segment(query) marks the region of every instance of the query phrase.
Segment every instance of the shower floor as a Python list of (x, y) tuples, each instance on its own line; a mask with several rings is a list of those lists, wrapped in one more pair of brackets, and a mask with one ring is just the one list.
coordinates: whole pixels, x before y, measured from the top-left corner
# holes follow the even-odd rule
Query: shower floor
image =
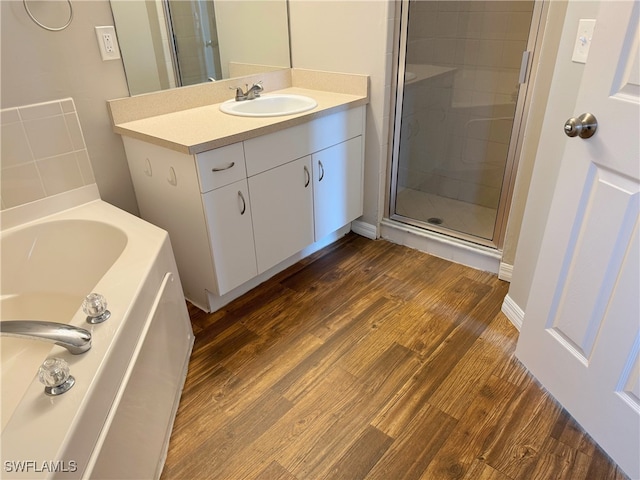
[(423, 222), (428, 223), (430, 219), (442, 219), (438, 226), (486, 239), (492, 238), (497, 213), (496, 209), (481, 206), (408, 188), (398, 188), (396, 200), (396, 214)]

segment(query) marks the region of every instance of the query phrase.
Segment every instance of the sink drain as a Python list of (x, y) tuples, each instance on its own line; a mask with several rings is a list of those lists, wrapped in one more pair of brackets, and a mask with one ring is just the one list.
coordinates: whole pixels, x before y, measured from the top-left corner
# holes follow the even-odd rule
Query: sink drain
[(427, 220), (428, 223), (436, 225), (440, 225), (443, 224), (443, 219), (438, 217), (432, 217)]

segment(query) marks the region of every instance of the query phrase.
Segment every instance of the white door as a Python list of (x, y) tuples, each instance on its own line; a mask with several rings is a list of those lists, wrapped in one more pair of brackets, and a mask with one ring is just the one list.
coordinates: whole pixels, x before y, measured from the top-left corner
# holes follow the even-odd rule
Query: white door
[(632, 479), (640, 478), (640, 246), (639, 242), (640, 122), (639, 25), (639, 1), (601, 2), (590, 52), (579, 89), (576, 111), (567, 113), (567, 119), (590, 111), (598, 120), (598, 130), (591, 139), (567, 138), (564, 154), (557, 159), (562, 163), (516, 353), (522, 362)]

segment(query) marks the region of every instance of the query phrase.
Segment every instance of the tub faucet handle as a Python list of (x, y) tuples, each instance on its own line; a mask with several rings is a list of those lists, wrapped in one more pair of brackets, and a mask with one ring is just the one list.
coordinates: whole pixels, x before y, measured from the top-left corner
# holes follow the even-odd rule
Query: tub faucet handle
[(52, 396), (59, 395), (69, 390), (75, 383), (74, 377), (70, 375), (70, 369), (68, 364), (64, 359), (58, 358), (47, 358), (40, 367), (38, 373), (38, 377), (40, 382), (45, 385), (45, 394)]
[(91, 293), (84, 299), (82, 306), (84, 312), (87, 316), (86, 321), (91, 324), (95, 324), (102, 323), (110, 317), (111, 313), (107, 308), (107, 302), (104, 296), (97, 293)]

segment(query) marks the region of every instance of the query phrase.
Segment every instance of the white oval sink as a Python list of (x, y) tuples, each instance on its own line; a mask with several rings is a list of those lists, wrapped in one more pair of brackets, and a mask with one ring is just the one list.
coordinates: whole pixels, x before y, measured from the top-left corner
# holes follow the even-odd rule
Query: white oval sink
[(241, 101), (230, 100), (220, 104), (220, 110), (225, 113), (238, 116), (259, 117), (281, 116), (299, 113), (310, 110), (316, 107), (317, 103), (313, 98), (301, 95), (287, 94), (267, 94), (254, 99)]

